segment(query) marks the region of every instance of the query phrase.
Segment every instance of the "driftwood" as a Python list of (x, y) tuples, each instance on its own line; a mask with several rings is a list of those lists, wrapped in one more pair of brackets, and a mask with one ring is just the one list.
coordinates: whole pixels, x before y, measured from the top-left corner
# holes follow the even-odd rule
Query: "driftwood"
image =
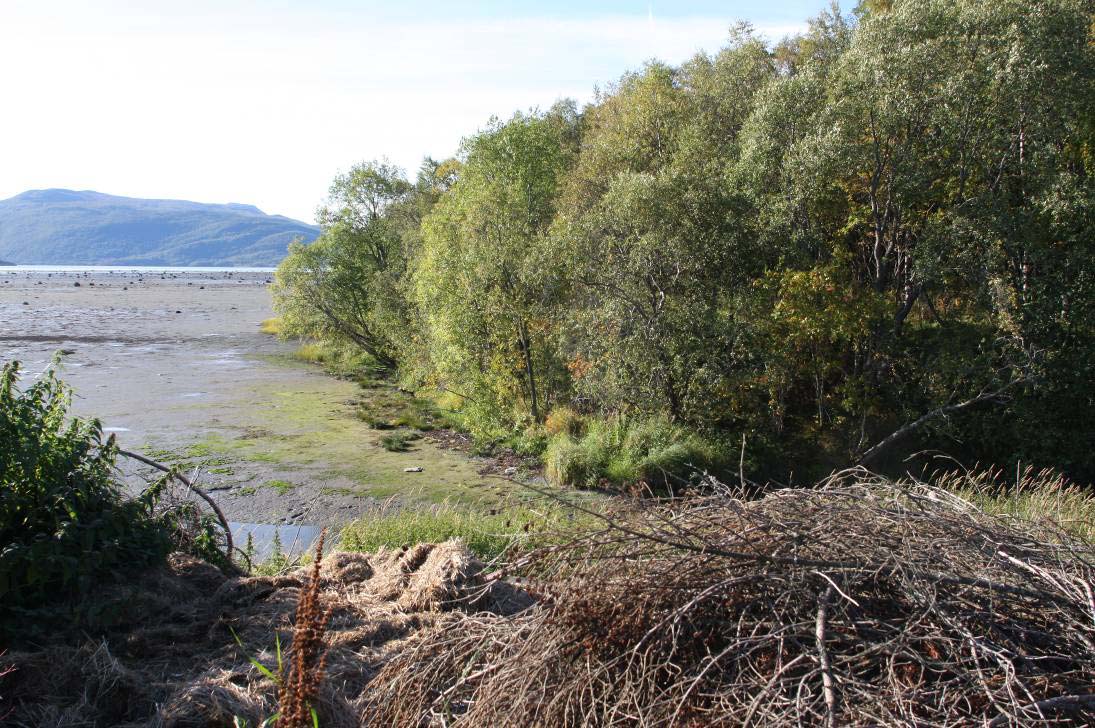
[(226, 545), (226, 556), (229, 562), (233, 564), (233, 554), (235, 550), (230, 527), (227, 519), (223, 512), (209, 494), (175, 469), (158, 462), (140, 454), (120, 449), (117, 454), (133, 459), (157, 469), (169, 475), (184, 484), (187, 488), (205, 501), (210, 507), (218, 519), (225, 533)]

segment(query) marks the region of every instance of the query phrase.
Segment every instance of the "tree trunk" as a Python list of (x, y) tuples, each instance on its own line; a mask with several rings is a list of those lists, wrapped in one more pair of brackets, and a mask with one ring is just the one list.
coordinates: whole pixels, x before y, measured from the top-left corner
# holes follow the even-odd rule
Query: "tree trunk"
[(1019, 379), (1013, 381), (993, 392), (984, 392), (965, 401), (940, 407), (901, 427), (867, 450), (859, 457), (858, 464), (869, 466), (879, 459), (880, 455), (888, 451), (896, 444), (919, 429), (930, 421), (940, 417), (967, 409), (981, 403), (991, 403), (998, 404), (1006, 402), (1005, 392), (1012, 387), (1027, 380)]
[(529, 340), (527, 325), (523, 320), (519, 325), (519, 340), (522, 350), (531, 401), (531, 412), (534, 422), (540, 422), (538, 395), (535, 381), (534, 370), (531, 357), (531, 348)]

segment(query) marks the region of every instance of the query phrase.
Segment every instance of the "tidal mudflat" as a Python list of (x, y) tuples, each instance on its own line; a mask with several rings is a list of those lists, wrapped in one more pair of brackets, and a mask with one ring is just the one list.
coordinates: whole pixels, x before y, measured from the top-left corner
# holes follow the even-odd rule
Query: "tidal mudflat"
[[(390, 452), (378, 445), (383, 432), (372, 430), (362, 417), (369, 398), (358, 384), (333, 377), (292, 357), (295, 346), (260, 331), (262, 321), (272, 316), (268, 271), (102, 270), (40, 270), (0, 269), (0, 360), (21, 360), (27, 377), (40, 373), (59, 352), (62, 377), (74, 388), (73, 412), (99, 418), (106, 432), (114, 433), (123, 448), (140, 451), (165, 462), (181, 463), (215, 498), (233, 521), (337, 525), (370, 512), (385, 501), (417, 503), (495, 499), (509, 490), (507, 483), (479, 474), (484, 462), (423, 439), (413, 441), (407, 452)], [(404, 472), (418, 466), (423, 472)]]

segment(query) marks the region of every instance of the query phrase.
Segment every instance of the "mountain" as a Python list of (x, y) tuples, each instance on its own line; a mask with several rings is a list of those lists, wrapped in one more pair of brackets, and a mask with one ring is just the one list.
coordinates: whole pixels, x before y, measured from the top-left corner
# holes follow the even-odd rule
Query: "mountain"
[(286, 217), (266, 214), (250, 204), (209, 204), (175, 200), (142, 199), (114, 196), (96, 192), (53, 189), (28, 191), (0, 202), (0, 258), (23, 264), (222, 266), (274, 266), (284, 257), (288, 244), (297, 237), (310, 241), (318, 235), (319, 228)]

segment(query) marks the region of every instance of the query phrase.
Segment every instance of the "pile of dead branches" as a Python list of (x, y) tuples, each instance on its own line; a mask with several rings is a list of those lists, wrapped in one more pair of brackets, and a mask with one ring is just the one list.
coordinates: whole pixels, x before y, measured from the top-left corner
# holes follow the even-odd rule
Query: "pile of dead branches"
[(1044, 721), (1056, 725), (1091, 725), (1095, 717), (1095, 548), (1051, 527), (993, 517), (948, 492), (917, 482), (891, 483), (859, 470), (838, 475), (816, 490), (783, 490), (750, 502), (725, 491), (704, 499), (665, 503), (629, 517), (605, 519), (604, 528), (534, 558), (525, 568), (541, 604), (515, 617), (453, 612), (392, 657), (370, 686), (366, 719), (375, 725), (502, 726), (531, 725), (1027, 725)]

